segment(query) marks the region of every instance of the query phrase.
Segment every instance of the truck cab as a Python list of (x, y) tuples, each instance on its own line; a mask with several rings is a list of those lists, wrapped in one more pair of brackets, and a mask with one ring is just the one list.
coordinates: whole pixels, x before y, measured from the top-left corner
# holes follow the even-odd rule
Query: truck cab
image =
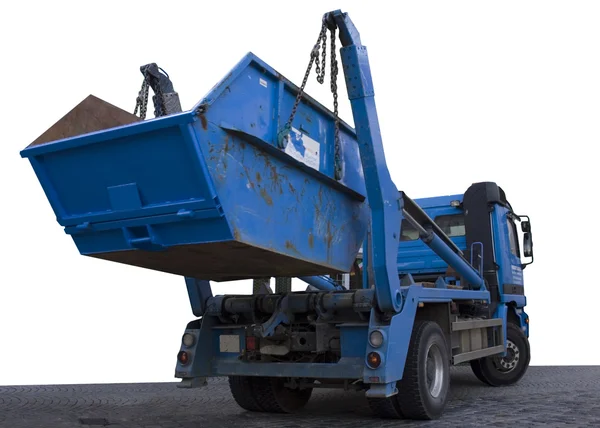
[[(491, 295), (491, 303), (486, 311), (488, 316), (499, 316), (497, 304), (502, 303), (510, 309), (507, 316), (520, 326), (528, 336), (528, 319), (523, 309), (527, 303), (524, 291), (523, 269), (533, 262), (532, 239), (529, 216), (516, 214), (507, 199), (504, 191), (495, 182), (473, 183), (464, 194), (459, 194), (415, 199), (415, 201), (462, 252), (476, 269), (482, 271)], [(441, 276), (449, 286), (460, 286), (461, 282), (460, 278), (445, 261), (421, 240), (418, 231), (404, 218), (402, 225), (397, 260), (398, 272), (401, 277), (410, 274), (418, 282), (434, 281)]]

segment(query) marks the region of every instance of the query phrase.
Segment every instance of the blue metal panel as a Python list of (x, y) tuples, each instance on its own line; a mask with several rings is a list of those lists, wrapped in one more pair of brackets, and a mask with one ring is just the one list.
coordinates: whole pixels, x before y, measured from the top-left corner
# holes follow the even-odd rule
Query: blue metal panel
[(483, 280), (471, 265), (464, 261), (455, 253), (436, 235), (432, 233), (430, 242), (428, 244), (436, 253), (450, 265), (471, 284), (476, 288), (485, 288)]
[(506, 208), (496, 204), (492, 213), (492, 229), (496, 262), (499, 266), (499, 290), (501, 297), (501, 301), (507, 302), (514, 301), (521, 306), (526, 306), (525, 295), (514, 295), (511, 297), (504, 296), (504, 285), (509, 285), (524, 286), (520, 257), (512, 253), (509, 235), (509, 220), (507, 216), (510, 211)]
[[(422, 287), (412, 286), (407, 289), (401, 312), (393, 316), (389, 324), (381, 324), (372, 311), (369, 324), (369, 332), (376, 329), (382, 331), (384, 338), (384, 343), (378, 348), (373, 348), (368, 342), (363, 357), (366, 360), (368, 353), (375, 351), (379, 353), (381, 357), (381, 364), (377, 369), (373, 369), (365, 364), (363, 372), (363, 381), (366, 383), (377, 383), (384, 384), (396, 381), (402, 378), (415, 317), (418, 304), (418, 298)], [(377, 382), (373, 382), (374, 378), (378, 379)]]
[[(420, 239), (408, 241), (400, 241), (398, 251), (397, 261), (398, 271), (401, 274), (436, 274), (443, 275), (448, 268), (448, 263), (444, 260), (430, 248)], [(462, 202), (463, 195), (451, 195), (417, 199), (414, 201), (433, 219), (439, 216), (462, 214), (462, 209), (449, 205), (453, 201), (457, 201)], [(463, 251), (466, 250), (466, 236), (454, 236), (449, 238)]]
[(413, 296), (420, 302), (446, 301), (471, 300), (479, 300), (489, 302), (490, 300), (490, 295), (488, 290), (468, 290), (452, 289), (430, 288), (422, 287), (418, 285), (414, 285), (409, 288), (415, 288), (419, 291)]
[(88, 224), (84, 227), (65, 227), (65, 232), (71, 235), (77, 247), (81, 254), (90, 254), (115, 251), (121, 251), (133, 249), (132, 235), (149, 238), (151, 242), (162, 248), (175, 245), (190, 244), (197, 242), (213, 242), (234, 238), (229, 226), (224, 218), (219, 216), (217, 210), (207, 210), (203, 211), (193, 211), (191, 216), (182, 217), (177, 214), (141, 218), (104, 223)]
[(344, 46), (340, 51), (347, 87), (355, 124), (371, 214), (371, 226), (373, 230), (372, 250), (369, 255), (373, 269), (378, 305), (381, 310), (397, 312), (402, 304), (398, 274), (396, 266), (400, 227), (402, 218), (399, 192), (392, 180), (387, 167), (379, 125), (366, 46), (361, 45), (359, 35), (347, 16), (336, 10), (333, 15), (340, 30), (340, 37)]
[[(451, 202), (456, 201), (463, 202), (463, 194), (455, 194), (453, 195), (449, 195), (439, 196), (420, 198), (415, 198), (414, 201), (423, 209), (429, 214), (431, 212), (435, 212), (437, 213), (434, 215), (451, 214), (456, 213), (459, 209), (451, 206)], [(435, 211), (436, 209), (441, 209), (440, 213)], [(444, 210), (449, 210), (445, 212)]]
[(213, 346), (214, 340), (213, 327), (218, 323), (218, 318), (210, 316), (204, 316), (200, 321), (200, 329), (186, 329), (186, 331), (195, 334), (197, 339), (191, 348), (186, 350), (191, 353), (191, 358), (189, 363), (184, 365), (177, 361), (175, 372), (176, 377), (182, 378), (201, 377), (208, 377), (212, 375), (211, 363), (214, 357), (215, 347)]
[(379, 352), (382, 358), (382, 363), (378, 369), (372, 369), (365, 365), (362, 379), (367, 383), (372, 383), (371, 378), (378, 378), (378, 383), (385, 384), (402, 379), (407, 354), (417, 309), (419, 302), (448, 302), (456, 300), (475, 300), (490, 301), (489, 291), (479, 291), (433, 288), (425, 288), (417, 284), (401, 288), (404, 295), (404, 304), (401, 312), (393, 316), (389, 324), (381, 324), (372, 312), (369, 325), (369, 332), (375, 329), (382, 331), (384, 335), (384, 344), (378, 348), (374, 348), (367, 343), (364, 359), (369, 352), (375, 351)]
[[(355, 133), (346, 123), (341, 123), (342, 178), (334, 180), (334, 119), (332, 113), (308, 96), (304, 96), (294, 120), (291, 143), (281, 150), (277, 143), (277, 133), (292, 108), (298, 88), (250, 52), (190, 111), (36, 146), (23, 150), (21, 156), (29, 158), (61, 225), (66, 227), (82, 254), (108, 253), (134, 249), (161, 250), (176, 246), (235, 241), (319, 266), (324, 272), (349, 271), (364, 238), (368, 216), (362, 167)], [(197, 254), (198, 265), (202, 267), (202, 256)]]
[(502, 319), (503, 339), (504, 337), (503, 345), (505, 350), (501, 356), (506, 356), (507, 336), (507, 313), (508, 307), (504, 304), (498, 304), (495, 311), (493, 318), (499, 319), (498, 318)]
[(209, 298), (212, 297), (212, 291), (209, 281), (186, 277), (185, 280), (191, 307), (194, 315), (199, 317), (203, 315), (206, 308), (206, 303)]
[(343, 324), (339, 326), (340, 330), (341, 352), (343, 357), (360, 358), (361, 362), (363, 361), (365, 349), (367, 345), (368, 324)]
[(518, 318), (519, 318), (521, 327), (523, 330), (526, 336), (529, 337), (529, 319), (528, 314), (524, 311), (522, 307), (518, 308), (513, 308), (517, 314)]
[(232, 375), (249, 376), (280, 377), (309, 378), (344, 379), (360, 379), (364, 365), (364, 358), (343, 358), (336, 363), (263, 363), (257, 362), (249, 363), (236, 360), (219, 358), (214, 361), (211, 371), (213, 376), (228, 376)]
[[(213, 208), (217, 205), (214, 199), (215, 195), (206, 176), (192, 141), (186, 139), (192, 129), (179, 124), (193, 121), (192, 115), (187, 114), (129, 125), (99, 133), (94, 133), (29, 148), (22, 151), (23, 157), (29, 157), (48, 198), (52, 202), (58, 222), (63, 226), (72, 226), (87, 222), (101, 222), (172, 213), (182, 209), (196, 210)], [(140, 204), (123, 203), (113, 189), (118, 186), (129, 186), (129, 200), (139, 198)]]
[[(283, 128), (292, 109), (298, 89), (295, 85), (253, 54), (249, 52), (231, 71), (227, 76), (214, 86), (208, 94), (191, 109), (196, 110), (210, 105), (201, 121), (204, 127), (209, 123), (226, 128), (238, 130), (274, 147), (278, 147), (277, 139), (278, 131)], [(334, 137), (333, 116), (331, 112), (305, 93), (302, 98), (306, 101), (299, 104), (292, 128), (292, 147), (286, 148), (285, 152), (296, 159), (302, 159), (312, 167), (329, 177), (334, 178)], [(343, 154), (343, 174), (340, 183), (362, 195), (366, 195), (361, 163), (354, 130), (344, 122), (340, 121), (341, 150)], [(317, 159), (307, 156), (309, 142), (318, 144), (319, 152)]]

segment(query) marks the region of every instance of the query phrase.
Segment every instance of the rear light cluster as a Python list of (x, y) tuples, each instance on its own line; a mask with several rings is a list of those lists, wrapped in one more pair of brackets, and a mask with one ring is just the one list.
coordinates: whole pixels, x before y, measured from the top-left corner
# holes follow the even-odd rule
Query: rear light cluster
[[(189, 348), (193, 346), (196, 342), (196, 336), (190, 333), (185, 333), (182, 338), (182, 343), (184, 347)], [(185, 350), (181, 350), (177, 355), (177, 359), (180, 364), (184, 365), (188, 364), (191, 359), (191, 353)]]

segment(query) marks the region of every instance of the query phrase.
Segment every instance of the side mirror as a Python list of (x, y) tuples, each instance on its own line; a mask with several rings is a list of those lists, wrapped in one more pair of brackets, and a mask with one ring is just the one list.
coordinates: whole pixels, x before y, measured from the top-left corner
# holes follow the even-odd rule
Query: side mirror
[(533, 248), (532, 250), (533, 245), (532, 240), (532, 236), (530, 232), (525, 232), (523, 238), (523, 248), (524, 256), (527, 257), (533, 257)]
[(528, 221), (522, 221), (521, 224), (521, 228), (524, 233), (528, 233), (531, 232), (530, 222)]

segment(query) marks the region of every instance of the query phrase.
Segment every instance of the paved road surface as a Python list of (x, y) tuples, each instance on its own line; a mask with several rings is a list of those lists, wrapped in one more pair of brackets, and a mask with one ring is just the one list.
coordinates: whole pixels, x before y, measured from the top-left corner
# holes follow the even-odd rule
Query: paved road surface
[(60, 428), (66, 427), (91, 428), (104, 425), (116, 428), (202, 428), (207, 427), (318, 428), (411, 427), (457, 427), (556, 426), (600, 427), (600, 366), (592, 367), (532, 367), (518, 385), (504, 388), (486, 387), (473, 376), (468, 368), (462, 367), (453, 369), (451, 399), (443, 418), (438, 421), (417, 423), (408, 421), (379, 420), (372, 416), (363, 394), (331, 390), (316, 390), (308, 405), (300, 414), (292, 415), (263, 414), (246, 412), (237, 407), (230, 394), (226, 379), (213, 379), (206, 388), (190, 390), (177, 389), (173, 383), (143, 384), (36, 386), (0, 387), (0, 427), (13, 428), (35, 427)]

